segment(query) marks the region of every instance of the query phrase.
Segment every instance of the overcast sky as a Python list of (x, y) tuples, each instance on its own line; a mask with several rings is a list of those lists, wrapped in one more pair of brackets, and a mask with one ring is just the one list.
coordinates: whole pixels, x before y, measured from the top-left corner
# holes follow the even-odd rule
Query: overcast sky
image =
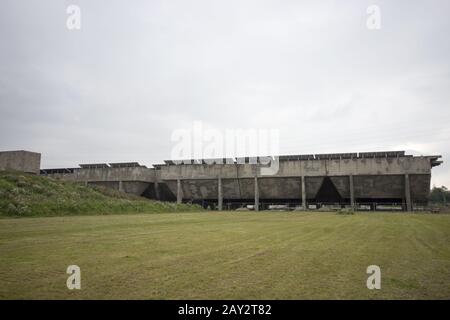
[[(280, 132), (280, 154), (291, 154), (404, 150), (416, 155), (443, 154), (444, 165), (433, 169), (433, 184), (450, 186), (450, 1), (389, 1), (213, 0), (121, 1), (101, 0), (44, 1), (2, 0), (0, 6), (0, 150), (25, 149), (42, 153), (42, 167), (72, 167), (81, 163), (135, 161), (150, 165), (171, 157), (171, 135), (174, 130), (191, 127), (195, 120), (218, 130), (255, 128), (276, 129)], [(66, 9), (72, 3), (81, 8), (81, 30), (68, 30)], [(381, 29), (371, 30), (366, 26), (368, 5), (377, 5), (381, 11)]]

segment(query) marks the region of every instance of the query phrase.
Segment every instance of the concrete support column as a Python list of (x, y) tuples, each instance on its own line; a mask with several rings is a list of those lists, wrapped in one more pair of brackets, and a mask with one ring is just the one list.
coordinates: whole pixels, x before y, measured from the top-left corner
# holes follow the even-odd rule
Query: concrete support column
[(301, 188), (302, 206), (303, 210), (305, 210), (307, 209), (306, 196), (305, 178), (303, 175), (301, 178)]
[(350, 201), (351, 209), (354, 210), (355, 208), (354, 188), (353, 176), (354, 175), (350, 175), (349, 178), (349, 183), (350, 197)]
[(159, 185), (157, 181), (156, 180), (154, 184), (155, 192), (155, 196), (158, 201), (160, 199), (159, 190)]
[(177, 179), (177, 202), (178, 204), (182, 203), (182, 195), (181, 180), (179, 179)]
[(409, 175), (407, 174), (405, 174), (405, 191), (406, 209), (408, 211), (412, 211), (412, 207), (410, 189), (410, 184)]
[(255, 211), (259, 211), (259, 195), (258, 178), (256, 177), (254, 178), (255, 190), (255, 194), (254, 209)]
[(124, 192), (123, 185), (123, 181), (119, 181), (119, 187), (118, 188), (119, 192)]
[(223, 210), (223, 199), (222, 184), (222, 180), (220, 176), (218, 179), (218, 209), (219, 211)]

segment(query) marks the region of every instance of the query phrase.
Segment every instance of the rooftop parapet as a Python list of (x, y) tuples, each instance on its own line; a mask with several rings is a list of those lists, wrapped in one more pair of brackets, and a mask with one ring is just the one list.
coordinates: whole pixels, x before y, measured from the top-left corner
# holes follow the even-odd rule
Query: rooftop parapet
[(437, 160), (442, 157), (441, 155), (437, 155), (435, 156), (429, 156), (430, 162), (432, 167), (438, 166), (444, 162), (441, 160)]
[(40, 172), (41, 175), (60, 174), (67, 174), (74, 173), (74, 170), (80, 168), (53, 168), (51, 169), (41, 169)]
[(137, 167), (146, 168), (146, 166), (145, 165), (141, 165), (137, 162), (122, 162), (120, 163), (109, 163), (109, 166), (112, 168), (124, 168)]
[[(414, 157), (411, 155), (406, 155), (404, 151), (379, 151), (377, 152), (341, 153), (319, 154), (288, 155), (282, 155), (278, 156), (279, 161), (316, 160), (330, 160), (353, 159), (385, 158)], [(188, 165), (213, 164), (213, 163), (224, 164), (233, 164), (256, 163), (262, 163), (268, 161), (260, 161), (263, 159), (267, 160), (268, 157), (240, 157), (236, 158), (228, 158), (206, 159), (171, 160), (164, 160), (165, 165)], [(163, 165), (157, 165), (158, 167), (162, 167)]]
[(96, 163), (94, 164), (79, 164), (79, 166), (83, 169), (92, 169), (105, 168), (109, 168), (109, 165), (106, 163)]

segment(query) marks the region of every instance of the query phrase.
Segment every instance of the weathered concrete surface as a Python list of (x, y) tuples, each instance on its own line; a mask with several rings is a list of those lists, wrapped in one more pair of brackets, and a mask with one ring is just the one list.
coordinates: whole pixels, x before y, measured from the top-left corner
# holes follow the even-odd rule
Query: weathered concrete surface
[(259, 203), (260, 199), (259, 192), (259, 184), (258, 177), (255, 177), (254, 180), (254, 209), (255, 211), (259, 211)]
[[(429, 157), (400, 157), (398, 158), (347, 159), (337, 160), (312, 160), (280, 161), (279, 166), (279, 170), (275, 177), (327, 176), (371, 175), (399, 175), (407, 174), (431, 174), (431, 167)], [(194, 165), (183, 165), (161, 166), (161, 180), (175, 180), (179, 178), (186, 179), (215, 179), (219, 176), (223, 178), (253, 178), (256, 176), (261, 177), (260, 170), (261, 166), (253, 164), (220, 164), (208, 165), (204, 164)]]
[[(400, 175), (394, 175), (390, 176), (353, 176), (354, 198), (371, 198), (400, 199), (404, 198), (404, 176)], [(301, 200), (302, 189), (301, 188), (301, 177), (297, 178), (258, 178), (260, 199), (284, 199)], [(180, 181), (183, 199), (188, 200), (212, 200), (218, 198), (218, 179), (189, 179)], [(223, 198), (232, 200), (243, 199), (253, 199), (255, 195), (254, 182), (254, 178), (245, 178), (241, 179), (222, 179), (222, 189)], [(421, 201), (426, 201), (429, 190), (430, 175), (411, 175), (411, 197), (416, 200)], [(322, 184), (324, 177), (305, 177), (305, 194), (307, 199), (314, 199), (318, 191)], [(350, 199), (350, 177), (330, 177), (331, 180), (342, 198)], [(167, 185), (173, 194), (177, 194), (177, 186), (176, 181), (166, 181)]]
[(106, 168), (84, 169), (74, 169), (73, 179), (76, 181), (133, 181), (154, 182), (156, 179), (155, 170), (144, 167), (132, 167), (128, 168)]
[(350, 198), (350, 176), (338, 176), (334, 177), (330, 177), (331, 180), (342, 198)]
[(184, 196), (185, 196), (183, 191), (182, 190), (181, 180), (179, 178), (177, 181), (177, 189), (176, 193), (177, 199), (177, 203), (182, 203), (182, 200)]
[(96, 186), (101, 187), (108, 188), (116, 190), (119, 190), (119, 181), (89, 181), (91, 182), (86, 182), (86, 185), (92, 186)]
[(240, 184), (238, 179), (222, 179), (223, 189), (223, 197), (226, 199), (243, 199), (242, 195), (241, 190)]
[(410, 190), (410, 184), (409, 175), (407, 174), (404, 175), (405, 183), (405, 196), (406, 210), (408, 211), (412, 211), (412, 202)]
[(182, 180), (182, 190), (183, 198), (188, 199), (217, 199), (218, 191), (218, 184), (217, 179), (212, 179), (208, 180)]
[(122, 191), (128, 193), (136, 195), (141, 195), (151, 186), (150, 183), (137, 181), (122, 181), (123, 189)]
[[(95, 168), (72, 168), (66, 170), (71, 172), (64, 172), (64, 169), (59, 169), (43, 170), (44, 175), (54, 178), (84, 183), (88, 185), (101, 186), (115, 189), (119, 191), (141, 196), (146, 196), (155, 199), (159, 199), (161, 198), (155, 189), (155, 184), (158, 179), (158, 175), (155, 169), (142, 166), (135, 167), (117, 167)], [(163, 198), (169, 200), (171, 196)]]
[(355, 204), (354, 187), (354, 180), (353, 175), (350, 175), (349, 178), (349, 185), (350, 201), (350, 205), (351, 209), (355, 209)]
[(28, 173), (39, 174), (40, 168), (41, 154), (39, 153), (21, 150), (17, 151), (4, 151), (0, 152), (0, 170), (13, 170), (22, 171)]
[(427, 201), (427, 197), (429, 196), (430, 185), (431, 179), (431, 175), (418, 175), (410, 174), (409, 176), (410, 182), (410, 186), (411, 198), (416, 201), (425, 202)]
[(404, 188), (404, 175), (400, 175), (372, 176), (367, 175), (363, 176), (354, 176), (354, 180), (355, 198), (387, 198), (400, 199), (404, 198), (405, 193)]
[(143, 195), (146, 190), (151, 187), (150, 183), (135, 181), (88, 181), (86, 185), (104, 187), (114, 189), (118, 191), (124, 192), (135, 195), (139, 196)]
[(303, 175), (301, 178), (301, 182), (302, 200), (302, 206), (303, 210), (306, 210), (307, 206), (306, 191), (305, 177)]
[(309, 199), (314, 199), (324, 179), (324, 177), (305, 177), (306, 191), (306, 197), (309, 201)]
[(220, 177), (218, 180), (218, 210), (222, 210), (223, 208), (223, 193), (222, 180)]

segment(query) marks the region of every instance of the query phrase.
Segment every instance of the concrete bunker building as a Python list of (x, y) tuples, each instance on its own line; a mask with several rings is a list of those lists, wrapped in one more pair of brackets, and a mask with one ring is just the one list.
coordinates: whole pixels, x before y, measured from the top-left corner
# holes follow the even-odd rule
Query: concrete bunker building
[(406, 155), (404, 151), (388, 151), (332, 154), (317, 154), (278, 156), (279, 170), (272, 176), (262, 175), (260, 170), (266, 166), (260, 159), (255, 163), (249, 163), (249, 158), (221, 159), (221, 163), (211, 164), (206, 159), (178, 162), (167, 160), (150, 168), (140, 165), (136, 162), (118, 163), (83, 164), (78, 168), (48, 169), (41, 170), (41, 175), (45, 175), (92, 185), (97, 185), (114, 188), (118, 190), (159, 200), (195, 203), (219, 209), (231, 209), (245, 205), (253, 205), (255, 210), (265, 209), (273, 203), (306, 208), (317, 208), (322, 206), (349, 207), (360, 209), (373, 210), (386, 207), (409, 211), (427, 204), (430, 189), (431, 169), (441, 164), (440, 156), (418, 156)]
[(0, 151), (0, 170), (14, 170), (29, 173), (35, 174), (39, 174), (40, 170), (41, 154), (39, 153), (22, 150), (16, 150), (14, 151)]

